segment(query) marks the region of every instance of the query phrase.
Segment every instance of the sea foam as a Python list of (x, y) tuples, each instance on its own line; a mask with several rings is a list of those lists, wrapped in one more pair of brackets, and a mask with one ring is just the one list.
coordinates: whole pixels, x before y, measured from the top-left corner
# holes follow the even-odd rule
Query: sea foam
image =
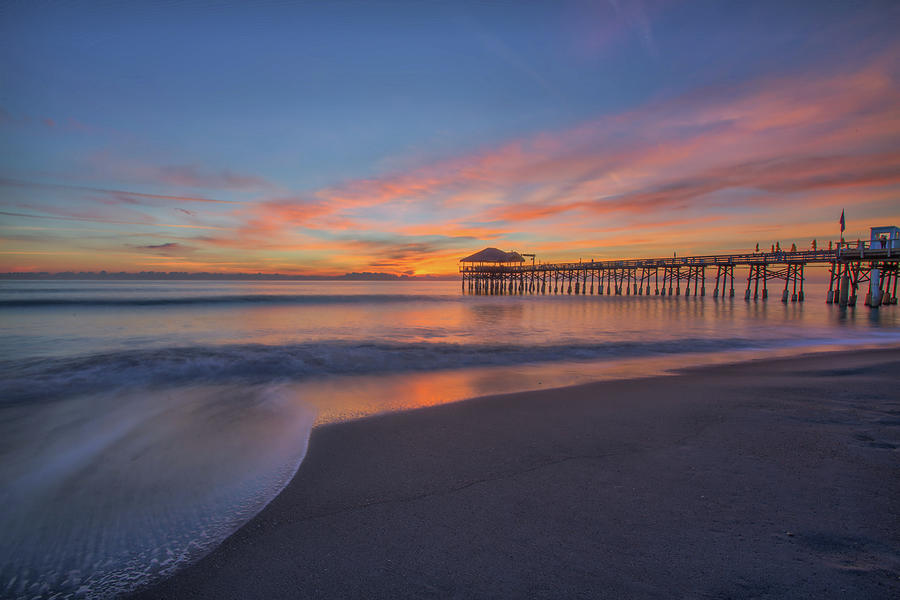
[(282, 386), (218, 386), (173, 387), (163, 391), (140, 390), (75, 397), (53, 403), (6, 406), (0, 430), (5, 442), (0, 467), (4, 487), (0, 495), (0, 531), (4, 531), (0, 554), (0, 596), (15, 598), (109, 598), (171, 573), (180, 565), (202, 556), (265, 506), (291, 479), (304, 455), (315, 415), (303, 402)]
[[(815, 346), (839, 342), (852, 344), (852, 339), (836, 340), (831, 336), (823, 335), (799, 340), (775, 337), (715, 339), (702, 337), (652, 341), (578, 342), (539, 345), (430, 342), (387, 342), (332, 340), (286, 344), (224, 344), (216, 346), (182, 346), (102, 352), (66, 357), (40, 357), (0, 360), (3, 404), (31, 401), (46, 401), (78, 394), (96, 393), (119, 389), (179, 386), (197, 384), (254, 384), (300, 381), (315, 377), (434, 371), (476, 367), (647, 357), (666, 355), (782, 348), (797, 345)], [(862, 341), (900, 342), (900, 333), (886, 331), (869, 333)]]

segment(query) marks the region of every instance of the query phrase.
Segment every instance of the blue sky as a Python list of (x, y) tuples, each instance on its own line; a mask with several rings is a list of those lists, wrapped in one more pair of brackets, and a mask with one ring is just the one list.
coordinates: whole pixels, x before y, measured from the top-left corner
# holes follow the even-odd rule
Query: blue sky
[[(610, 231), (642, 225), (662, 228), (670, 245), (711, 226), (740, 229), (749, 212), (762, 229), (784, 222), (772, 209), (758, 209), (770, 183), (719, 184), (675, 206), (657, 223), (615, 214), (594, 229), (581, 227), (588, 203), (682, 185), (685, 171), (696, 178), (750, 161), (827, 159), (847, 155), (869, 157), (874, 169), (889, 169), (899, 142), (889, 100), (896, 96), (898, 4), (890, 2), (619, 2), (583, 2), (76, 3), (7, 2), (0, 13), (0, 166), (4, 271), (104, 266), (140, 271), (155, 263), (177, 270), (295, 270), (298, 263), (320, 272), (371, 269), (411, 272), (447, 272), (454, 257), (489, 244), (562, 256), (569, 239), (575, 252), (616, 253), (621, 246)], [(785, 154), (733, 156), (726, 165), (688, 142), (745, 116), (753, 97), (789, 118), (761, 135), (741, 126), (731, 133), (735, 145), (783, 145)], [(896, 180), (870, 177), (861, 189), (860, 217), (897, 220)], [(800, 206), (843, 201), (815, 185), (789, 192)], [(829, 234), (797, 208), (797, 231), (807, 236)], [(677, 165), (647, 159), (665, 144), (679, 151)], [(748, 243), (750, 238), (720, 233), (713, 244)], [(519, 206), (539, 215), (525, 222), (508, 218)], [(530, 157), (505, 176), (513, 158), (513, 147)], [(628, 249), (645, 254), (662, 253), (661, 242)], [(615, 148), (628, 148), (631, 164), (608, 157)], [(858, 138), (827, 134), (838, 127), (861, 130)], [(874, 118), (886, 119), (885, 128), (872, 134), (864, 127)], [(571, 171), (579, 156), (597, 163)], [(578, 225), (576, 239), (564, 233), (567, 223)], [(803, 95), (822, 85), (825, 96)], [(835, 108), (833, 124), (820, 114)], [(676, 220), (684, 235), (671, 235)]]

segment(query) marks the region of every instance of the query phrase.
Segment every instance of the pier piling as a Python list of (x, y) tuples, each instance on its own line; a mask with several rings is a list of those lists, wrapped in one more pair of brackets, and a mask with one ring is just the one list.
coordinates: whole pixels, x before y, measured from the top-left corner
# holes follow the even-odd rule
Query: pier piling
[(873, 308), (896, 304), (900, 252), (890, 247), (874, 248), (864, 242), (850, 244), (843, 242), (831, 250), (791, 251), (690, 257), (557, 263), (522, 264), (521, 255), (488, 249), (504, 257), (511, 255), (519, 257), (516, 262), (484, 260), (461, 265), (461, 293), (478, 295), (523, 295), (527, 294), (644, 296), (651, 295), (681, 297), (683, 288), (685, 297), (706, 297), (706, 267), (715, 267), (712, 295), (715, 299), (734, 298), (735, 268), (747, 268), (744, 300), (768, 300), (770, 281), (782, 283), (780, 299), (783, 303), (804, 301), (805, 268), (811, 264), (823, 264), (828, 267), (829, 283), (825, 301), (843, 308), (855, 306), (861, 285), (868, 282), (863, 303)]

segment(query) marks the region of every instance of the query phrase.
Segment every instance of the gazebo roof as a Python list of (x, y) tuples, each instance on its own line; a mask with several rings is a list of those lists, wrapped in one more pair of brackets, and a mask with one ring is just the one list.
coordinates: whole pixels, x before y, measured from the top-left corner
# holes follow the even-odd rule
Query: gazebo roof
[(487, 262), (499, 263), (524, 262), (524, 258), (517, 252), (505, 252), (496, 248), (489, 247), (462, 259), (458, 262), (484, 263)]

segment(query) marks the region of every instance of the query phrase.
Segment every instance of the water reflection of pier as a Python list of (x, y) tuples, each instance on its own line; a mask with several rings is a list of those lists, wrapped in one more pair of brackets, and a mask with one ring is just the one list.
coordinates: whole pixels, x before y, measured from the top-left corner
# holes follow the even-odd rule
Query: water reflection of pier
[(804, 273), (808, 265), (817, 264), (829, 267), (830, 283), (826, 301), (844, 306), (855, 306), (861, 287), (868, 283), (864, 304), (874, 307), (896, 304), (898, 271), (900, 263), (900, 234), (897, 239), (845, 242), (830, 250), (781, 251), (663, 258), (595, 261), (571, 263), (536, 263), (533, 254), (529, 265), (520, 253), (489, 248), (461, 260), (462, 293), (487, 295), (520, 294), (706, 296), (711, 287), (712, 297), (735, 297), (736, 268), (739, 288), (743, 288), (744, 299), (764, 299), (779, 293), (782, 302), (804, 302)]

